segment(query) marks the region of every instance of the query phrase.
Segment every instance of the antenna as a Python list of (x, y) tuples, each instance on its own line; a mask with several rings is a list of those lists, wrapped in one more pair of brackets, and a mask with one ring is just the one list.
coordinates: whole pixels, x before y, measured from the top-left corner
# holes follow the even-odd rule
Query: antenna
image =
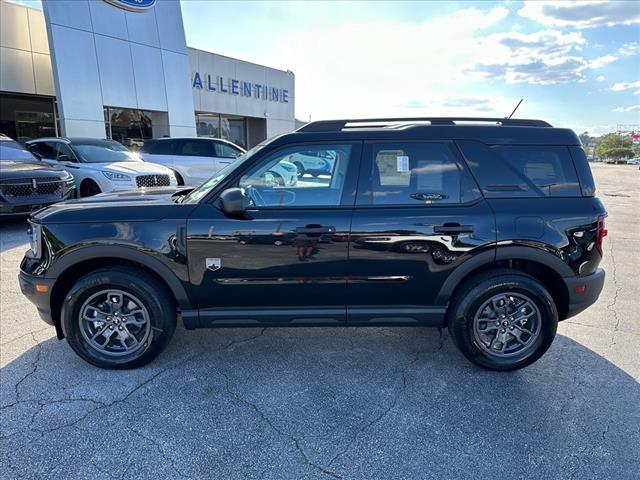
[(511, 119), (513, 115), (519, 107), (520, 105), (523, 101), (522, 97), (514, 109), (508, 117), (505, 117)]

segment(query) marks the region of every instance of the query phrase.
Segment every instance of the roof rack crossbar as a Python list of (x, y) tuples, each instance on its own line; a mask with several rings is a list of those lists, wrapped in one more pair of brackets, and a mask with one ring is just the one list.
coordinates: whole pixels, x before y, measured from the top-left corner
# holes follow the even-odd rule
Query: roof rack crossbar
[(403, 123), (428, 122), (432, 125), (456, 125), (456, 122), (491, 123), (508, 126), (551, 127), (549, 123), (541, 120), (529, 119), (489, 118), (461, 117), (407, 117), (403, 118), (382, 118), (360, 119), (330, 120), (315, 121), (307, 124), (299, 128), (297, 132), (328, 132), (339, 131), (348, 129), (384, 128), (394, 124)]

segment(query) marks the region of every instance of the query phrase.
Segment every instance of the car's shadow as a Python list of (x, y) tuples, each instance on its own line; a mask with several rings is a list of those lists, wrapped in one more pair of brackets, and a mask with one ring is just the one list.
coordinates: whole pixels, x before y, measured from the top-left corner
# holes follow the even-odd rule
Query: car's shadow
[[(282, 328), (274, 329), (230, 329), (189, 332), (179, 329), (169, 349), (147, 367), (131, 371), (106, 371), (89, 366), (73, 354), (67, 344), (51, 338), (36, 344), (2, 368), (2, 438), (0, 442), (0, 462), (9, 476), (72, 478), (384, 478), (633, 478), (638, 472), (640, 436), (640, 385), (633, 377), (591, 350), (565, 336), (559, 336), (549, 352), (532, 367), (513, 373), (486, 372), (468, 364), (452, 345), (446, 333), (416, 328)], [(7, 356), (20, 338), (3, 347)]]
[(16, 218), (13, 217), (9, 218), (0, 218), (0, 252), (4, 252), (19, 246), (28, 242), (27, 232), (26, 234), (27, 226), (27, 221), (23, 218)]

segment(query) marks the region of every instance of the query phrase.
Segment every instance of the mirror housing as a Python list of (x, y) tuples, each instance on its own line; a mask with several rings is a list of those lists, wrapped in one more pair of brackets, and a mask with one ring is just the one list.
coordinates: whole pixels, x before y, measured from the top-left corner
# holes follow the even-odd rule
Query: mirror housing
[(236, 218), (245, 216), (247, 208), (249, 205), (249, 201), (245, 194), (243, 189), (235, 187), (233, 188), (229, 188), (225, 190), (220, 194), (219, 201), (221, 211), (227, 216)]

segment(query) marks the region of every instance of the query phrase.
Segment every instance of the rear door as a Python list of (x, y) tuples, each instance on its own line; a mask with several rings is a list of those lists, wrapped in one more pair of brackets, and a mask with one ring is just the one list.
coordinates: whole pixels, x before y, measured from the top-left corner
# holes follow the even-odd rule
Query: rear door
[(208, 179), (234, 160), (236, 158), (219, 158), (217, 150), (217, 142), (210, 139), (193, 138), (180, 140), (178, 150), (180, 157), (178, 161), (182, 164), (184, 170), (191, 181), (190, 184), (200, 184)]
[(351, 227), (347, 315), (350, 323), (422, 323), (437, 324), (442, 321), (447, 300), (437, 296), (445, 281), (461, 265), (479, 254), (492, 255), (496, 241), (494, 214), (482, 196), (454, 144), (447, 142), (404, 141), (366, 143), (363, 151), (357, 199)]

